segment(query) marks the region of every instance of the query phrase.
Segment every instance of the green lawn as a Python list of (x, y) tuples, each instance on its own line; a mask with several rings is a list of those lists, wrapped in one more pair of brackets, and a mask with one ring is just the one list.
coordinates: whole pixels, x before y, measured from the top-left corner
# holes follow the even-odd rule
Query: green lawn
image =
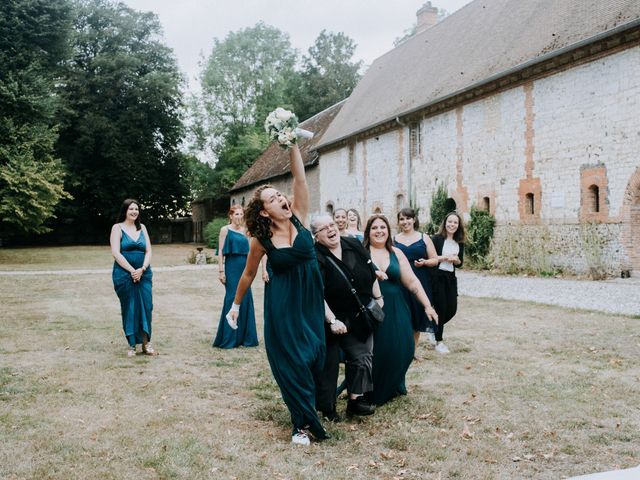
[[(0, 335), (0, 479), (327, 479), (499, 479), (553, 479), (640, 464), (640, 361), (640, 332), (637, 319), (515, 302), (461, 298), (458, 316), (448, 325), (446, 337), (453, 353), (442, 357), (421, 346), (418, 353), (424, 358), (411, 367), (407, 380), (409, 395), (387, 404), (370, 418), (350, 420), (328, 428), (334, 439), (305, 448), (289, 445), (289, 418), (270, 373), (263, 347), (223, 351), (211, 347), (224, 294), (214, 268), (156, 272), (154, 279), (154, 342), (160, 356), (127, 358), (117, 299), (108, 274), (0, 276), (3, 311)], [(3, 267), (59, 270), (110, 266), (109, 254), (102, 247), (0, 250)], [(192, 246), (156, 247), (156, 260), (165, 265), (177, 263)], [(257, 280), (254, 292), (262, 343), (262, 285)], [(39, 262), (19, 265), (25, 256)], [(338, 409), (343, 413), (346, 402), (341, 398)]]

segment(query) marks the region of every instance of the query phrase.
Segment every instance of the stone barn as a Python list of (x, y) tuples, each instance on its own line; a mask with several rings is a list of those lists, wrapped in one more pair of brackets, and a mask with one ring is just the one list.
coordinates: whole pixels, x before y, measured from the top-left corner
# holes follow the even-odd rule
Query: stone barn
[(597, 268), (612, 274), (640, 269), (640, 18), (640, 2), (631, 0), (476, 0), (436, 24), (437, 12), (428, 2), (418, 13), (418, 33), (374, 62), (309, 153), (313, 155), (314, 209), (323, 210), (339, 206), (359, 208), (364, 217), (379, 211), (393, 218), (398, 209), (409, 204), (420, 207), (421, 220), (427, 220), (433, 192), (442, 183), (461, 214), (467, 215), (472, 206), (489, 210), (498, 219), (494, 250), (510, 245), (539, 243), (553, 267), (582, 274)]

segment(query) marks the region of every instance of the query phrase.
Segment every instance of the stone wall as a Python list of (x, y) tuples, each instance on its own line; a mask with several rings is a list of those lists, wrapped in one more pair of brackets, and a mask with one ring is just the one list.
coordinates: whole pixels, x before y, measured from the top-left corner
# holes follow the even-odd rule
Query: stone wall
[[(484, 206), (488, 202), (490, 211), (496, 216), (499, 229), (510, 224), (549, 226), (564, 233), (551, 242), (555, 262), (564, 269), (584, 273), (586, 266), (578, 260), (580, 223), (599, 222), (609, 238), (609, 270), (613, 272), (628, 267), (631, 258), (635, 270), (640, 270), (640, 239), (626, 238), (640, 231), (637, 225), (640, 204), (631, 207), (629, 198), (640, 199), (640, 187), (633, 180), (640, 166), (640, 47), (636, 46), (511, 88), (430, 117), (419, 118), (420, 149), (410, 148), (410, 126), (399, 123), (397, 128), (377, 136), (359, 139), (351, 144), (322, 154), (320, 162), (320, 204), (358, 208), (365, 218), (376, 210), (386, 213), (392, 221), (399, 207), (409, 203), (420, 208), (420, 222), (428, 220), (431, 198), (439, 182), (443, 183), (463, 215), (468, 213), (472, 205)], [(622, 243), (614, 237), (621, 234), (627, 239)]]

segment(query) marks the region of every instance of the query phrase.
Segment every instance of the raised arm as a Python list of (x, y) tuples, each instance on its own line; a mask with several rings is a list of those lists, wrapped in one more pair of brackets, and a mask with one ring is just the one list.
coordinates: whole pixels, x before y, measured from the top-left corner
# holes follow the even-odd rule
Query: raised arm
[(430, 302), (419, 280), (414, 273), (405, 255), (400, 249), (393, 247), (400, 265), (400, 278), (402, 283), (417, 299), (423, 306), (428, 317), (429, 318), (437, 323), (438, 319), (437, 315)]
[(292, 210), (305, 225), (309, 207), (309, 193), (304, 166), (301, 154), (297, 145), (295, 145), (289, 149), (289, 155), (291, 172), (293, 177), (293, 202), (291, 206)]

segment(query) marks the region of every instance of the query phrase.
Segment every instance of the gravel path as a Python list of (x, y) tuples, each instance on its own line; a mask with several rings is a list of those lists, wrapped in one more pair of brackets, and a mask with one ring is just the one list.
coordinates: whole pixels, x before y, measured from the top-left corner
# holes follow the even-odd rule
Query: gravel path
[(640, 278), (616, 279), (601, 281), (559, 279), (551, 278), (525, 277), (491, 275), (473, 272), (457, 271), (459, 294), (472, 297), (510, 299), (574, 308), (593, 310), (609, 313), (632, 315), (640, 315)]
[[(457, 271), (459, 294), (465, 296), (485, 298), (511, 299), (572, 308), (577, 308), (626, 315), (640, 315), (640, 278), (636, 277), (628, 279), (614, 279), (602, 281), (576, 280), (530, 277), (504, 276), (462, 271)], [(53, 275), (110, 274), (112, 269), (59, 270), (15, 271), (0, 271), (0, 276)], [(216, 268), (216, 265), (183, 265), (179, 266), (153, 267), (154, 272), (206, 269)]]

